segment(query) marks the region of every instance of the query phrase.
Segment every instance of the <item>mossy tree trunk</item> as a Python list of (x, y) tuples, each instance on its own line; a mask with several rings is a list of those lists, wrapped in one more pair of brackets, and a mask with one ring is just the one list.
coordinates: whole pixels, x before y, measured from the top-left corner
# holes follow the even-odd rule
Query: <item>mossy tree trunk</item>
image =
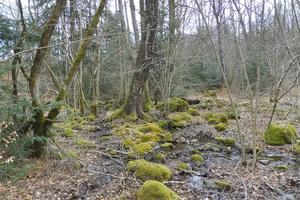
[[(47, 51), (47, 46), (48, 46), (56, 25), (61, 14), (66, 4), (67, 0), (57, 0), (55, 5), (53, 8), (50, 16), (44, 27), (45, 27), (41, 37), (39, 45), (39, 49), (37, 50), (33, 64), (31, 68), (29, 80), (29, 88), (32, 101), (32, 105), (35, 109), (34, 120), (33, 128), (35, 136), (46, 136), (46, 129), (45, 124), (46, 120), (45, 119), (44, 114), (39, 104), (38, 89), (38, 83), (42, 68), (44, 59)], [(41, 151), (43, 144), (40, 140), (35, 140), (33, 145), (34, 149), (34, 156), (40, 157), (42, 151)]]
[[(41, 71), (41, 63), (45, 54), (42, 49), (38, 50), (31, 72), (30, 80), (29, 85), (32, 98), (33, 106), (36, 107), (35, 115), (34, 117), (35, 121), (33, 126), (34, 130), (34, 134), (37, 136), (42, 136), (46, 137), (48, 129), (51, 127), (53, 121), (57, 116), (60, 112), (61, 105), (59, 103), (65, 99), (68, 90), (79, 68), (81, 62), (84, 57), (89, 44), (89, 38), (91, 38), (97, 26), (100, 17), (104, 9), (107, 0), (102, 0), (93, 18), (86, 31), (82, 41), (81, 41), (79, 50), (74, 59), (69, 72), (66, 79), (61, 87), (58, 95), (55, 101), (58, 103), (57, 106), (49, 111), (49, 113), (46, 117), (42, 111), (38, 106), (40, 106), (38, 100), (36, 93), (37, 81), (39, 75)], [(53, 10), (49, 20), (48, 21), (40, 43), (40, 47), (48, 46), (49, 41), (60, 14), (67, 1), (58, 0), (56, 5)], [(44, 144), (42, 141), (38, 140), (33, 145), (35, 151), (34, 154), (36, 156), (40, 156), (43, 150)]]
[(126, 114), (135, 113), (138, 118), (144, 118), (143, 106), (145, 85), (148, 79), (149, 72), (150, 68), (154, 65), (154, 59), (156, 54), (154, 53), (155, 47), (155, 41), (157, 29), (158, 21), (158, 0), (140, 0), (141, 25), (141, 30), (146, 30), (141, 32), (141, 39), (138, 53), (135, 66), (135, 70), (132, 81), (129, 93), (124, 103), (123, 108)]
[[(60, 102), (64, 100), (67, 94), (68, 89), (70, 86), (77, 72), (84, 57), (86, 53), (86, 51), (89, 45), (89, 40), (93, 35), (97, 27), (99, 20), (99, 19), (102, 14), (106, 4), (107, 0), (102, 0), (100, 3), (99, 7), (97, 9), (95, 14), (84, 35), (83, 39), (80, 44), (79, 50), (76, 55), (72, 63), (71, 68), (67, 76), (67, 77), (62, 86), (57, 97), (56, 98), (56, 102)], [(47, 124), (51, 126), (51, 121), (56, 118), (56, 117), (60, 112), (61, 106), (57, 106), (51, 110), (50, 111), (47, 117)]]

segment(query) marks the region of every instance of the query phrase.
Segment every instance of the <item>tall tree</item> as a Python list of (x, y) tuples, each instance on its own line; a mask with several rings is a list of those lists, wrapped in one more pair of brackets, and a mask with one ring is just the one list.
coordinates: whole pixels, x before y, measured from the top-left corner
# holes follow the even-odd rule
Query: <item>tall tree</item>
[(138, 53), (135, 65), (135, 69), (129, 93), (123, 106), (123, 110), (127, 113), (125, 114), (136, 113), (138, 118), (144, 118), (143, 103), (144, 92), (146, 81), (147, 83), (150, 68), (154, 65), (156, 55), (155, 50), (155, 42), (157, 30), (158, 22), (158, 0), (140, 0), (141, 24), (141, 39)]

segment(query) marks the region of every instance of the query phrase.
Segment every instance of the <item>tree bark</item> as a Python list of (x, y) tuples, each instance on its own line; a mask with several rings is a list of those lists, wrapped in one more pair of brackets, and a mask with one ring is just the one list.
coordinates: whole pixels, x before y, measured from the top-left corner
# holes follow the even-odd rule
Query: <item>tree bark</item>
[[(39, 77), (41, 73), (42, 66), (46, 53), (46, 48), (49, 44), (52, 35), (59, 18), (66, 4), (66, 0), (57, 0), (48, 20), (45, 25), (45, 28), (42, 34), (38, 49), (32, 66), (30, 75), (29, 80), (29, 87), (30, 93), (32, 100), (32, 106), (35, 107), (34, 121), (33, 128), (35, 136), (46, 136), (47, 130), (45, 126), (45, 119), (43, 111), (39, 107), (38, 109), (39, 103), (37, 92), (38, 88), (37, 85)], [(35, 140), (33, 146), (34, 152), (34, 156), (39, 157), (42, 152), (44, 143), (39, 140)]]
[[(126, 114), (135, 113), (138, 118), (144, 118), (143, 105), (143, 98), (145, 86), (146, 81), (148, 80), (148, 76), (151, 65), (152, 67), (155, 56), (154, 50), (155, 48), (155, 40), (157, 31), (158, 19), (158, 0), (140, 0), (141, 24), (141, 29), (142, 31), (141, 36), (141, 40), (137, 57), (135, 66), (135, 70), (132, 81), (130, 90), (126, 100), (123, 106), (123, 108)], [(146, 28), (147, 26), (147, 32)]]
[(131, 12), (132, 24), (134, 32), (135, 42), (136, 46), (140, 45), (139, 44), (139, 35), (137, 23), (135, 11), (135, 7), (134, 0), (130, 0), (130, 8)]

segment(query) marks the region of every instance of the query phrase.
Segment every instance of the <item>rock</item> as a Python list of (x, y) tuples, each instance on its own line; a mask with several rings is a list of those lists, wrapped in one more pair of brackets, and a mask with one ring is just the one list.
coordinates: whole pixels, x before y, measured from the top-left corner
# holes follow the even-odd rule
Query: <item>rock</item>
[(259, 160), (260, 163), (264, 165), (266, 165), (270, 164), (271, 161), (269, 160)]
[(189, 178), (188, 181), (188, 185), (192, 188), (196, 189), (197, 190), (201, 190), (203, 188), (204, 182), (203, 180), (205, 179), (199, 176), (193, 176)]

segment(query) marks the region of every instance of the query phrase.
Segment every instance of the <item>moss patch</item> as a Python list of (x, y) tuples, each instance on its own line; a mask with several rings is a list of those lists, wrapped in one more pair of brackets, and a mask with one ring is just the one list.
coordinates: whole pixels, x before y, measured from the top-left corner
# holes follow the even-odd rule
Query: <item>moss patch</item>
[(215, 124), (222, 123), (226, 124), (228, 123), (228, 119), (226, 114), (222, 113), (206, 113), (204, 116), (204, 117), (208, 122), (210, 124)]
[(170, 169), (164, 165), (145, 161), (146, 160), (136, 160), (132, 161), (129, 161), (127, 165), (128, 170), (134, 172), (137, 177), (142, 180), (150, 180), (165, 181), (169, 180), (172, 176), (172, 173)]
[(151, 152), (153, 149), (152, 145), (151, 144), (147, 142), (142, 142), (144, 143), (135, 144), (132, 148), (134, 154), (138, 156), (142, 156), (146, 154), (147, 153)]
[(214, 127), (218, 132), (221, 132), (227, 129), (228, 125), (224, 123), (220, 122), (222, 123), (215, 124)]
[(178, 98), (171, 98), (169, 102), (169, 106), (170, 112), (180, 112), (187, 111), (189, 107), (189, 106), (188, 102), (182, 99)]
[(296, 138), (296, 129), (293, 125), (289, 124), (288, 125), (276, 124), (271, 124), (267, 131), (264, 134), (264, 138), (266, 143), (270, 145), (277, 145), (292, 144), (292, 143)]
[(221, 180), (217, 180), (213, 182), (215, 183), (214, 184), (218, 190), (222, 191), (224, 190), (228, 190), (232, 189), (232, 187), (231, 183), (230, 183), (226, 181)]
[(182, 162), (178, 163), (178, 166), (177, 167), (182, 170), (186, 170), (190, 167), (189, 166), (187, 163)]
[(159, 146), (166, 149), (172, 149), (173, 148), (173, 144), (171, 143), (164, 143)]
[(153, 180), (149, 180), (144, 183), (137, 193), (137, 200), (179, 200), (179, 196), (173, 191), (163, 184), (157, 181)]
[(218, 143), (226, 146), (230, 146), (231, 147), (235, 145), (235, 139), (231, 137), (226, 137), (218, 136), (216, 137), (215, 138), (215, 139)]
[(199, 116), (200, 114), (199, 110), (198, 110), (194, 108), (189, 108), (187, 111), (187, 113), (193, 116)]
[(166, 159), (166, 155), (162, 153), (158, 153), (155, 155), (155, 159), (159, 161), (164, 161)]
[(191, 156), (191, 160), (198, 163), (202, 163), (204, 160), (201, 154), (194, 154)]
[(179, 112), (181, 113), (172, 113), (167, 116), (170, 121), (169, 123), (170, 127), (177, 128), (177, 127), (180, 128), (184, 127), (191, 123), (192, 117), (188, 113), (184, 112)]
[(165, 132), (159, 127), (160, 126), (154, 123), (147, 123), (142, 125), (141, 125), (137, 127), (137, 130), (144, 133), (153, 132), (158, 132), (160, 133)]
[(74, 133), (73, 129), (70, 127), (66, 127), (68, 128), (65, 128), (63, 133), (62, 136), (67, 137), (73, 137)]
[(289, 167), (285, 165), (280, 165), (282, 166), (275, 166), (274, 168), (277, 170), (283, 171), (287, 171), (289, 168)]

